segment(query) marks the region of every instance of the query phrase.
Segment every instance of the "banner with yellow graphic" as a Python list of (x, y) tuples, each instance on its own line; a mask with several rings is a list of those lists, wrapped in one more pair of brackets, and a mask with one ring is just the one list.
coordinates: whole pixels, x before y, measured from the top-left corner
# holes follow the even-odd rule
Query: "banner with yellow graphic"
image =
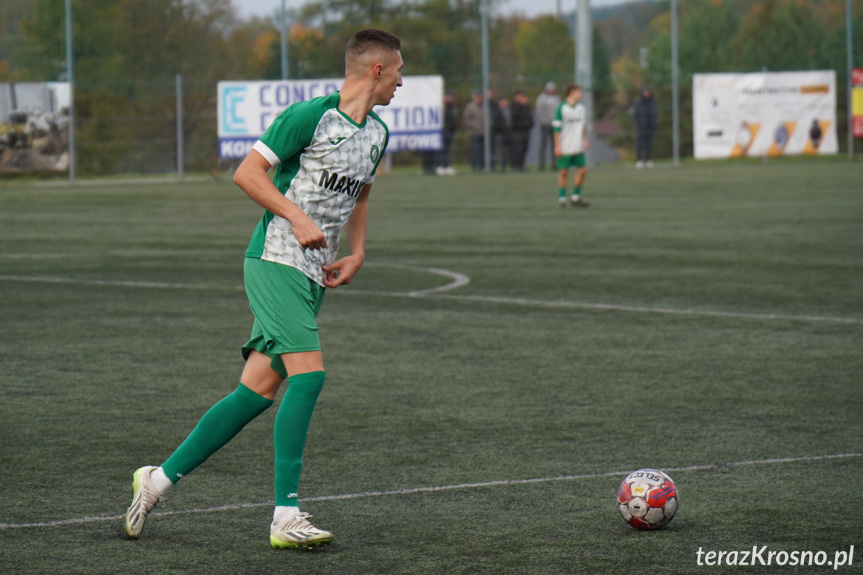
[(836, 76), (834, 70), (800, 72), (771, 72), (744, 74), (697, 74), (693, 76), (693, 129), (695, 158), (775, 157), (804, 154), (834, 154), (838, 152), (836, 125)]
[(863, 138), (863, 68), (852, 68), (852, 133), (855, 138)]

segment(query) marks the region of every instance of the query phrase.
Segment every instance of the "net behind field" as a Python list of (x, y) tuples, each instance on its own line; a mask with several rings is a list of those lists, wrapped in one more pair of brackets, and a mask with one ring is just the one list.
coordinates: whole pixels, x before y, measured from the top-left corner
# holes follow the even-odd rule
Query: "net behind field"
[[(216, 83), (221, 80), (270, 80), (282, 78), (281, 13), (242, 20), (230, 2), (150, 2), (145, 9), (133, 2), (72, 2), (78, 173), (85, 175), (177, 172), (176, 75), (183, 75), (183, 135), (186, 170), (204, 173), (229, 167), (218, 161), (216, 130)], [(844, 0), (793, 1), (789, 0), (681, 0), (679, 6), (680, 156), (692, 157), (692, 75), (696, 73), (819, 70), (836, 70), (838, 87), (837, 122), (841, 153), (847, 146), (847, 110)], [(409, 74), (441, 74), (461, 107), (482, 84), (480, 1), (452, 2), (432, 0), (415, 2), (308, 3), (290, 6), (285, 68), (290, 79), (339, 77), (343, 72), (343, 47), (351, 33), (364, 26), (387, 27), (403, 39), (403, 53)], [(592, 88), (596, 134), (612, 159), (631, 160), (636, 147), (631, 108), (641, 86), (651, 85), (658, 103), (660, 123), (653, 150), (657, 159), (672, 158), (672, 82), (669, 2), (593, 3)], [(527, 17), (516, 14), (503, 2), (491, 2), (489, 44), (489, 84), (500, 98), (524, 89), (532, 104), (548, 80), (561, 86), (573, 80), (575, 72), (574, 3), (560, 3), (561, 12)], [(0, 82), (53, 82), (66, 80), (64, 3), (45, 0), (9, 0), (0, 9)], [(863, 1), (852, 1), (853, 59), (858, 66), (863, 60)], [(467, 134), (459, 132), (454, 153), (457, 163), (467, 163)], [(397, 163), (419, 165), (417, 154), (405, 153), (394, 158)], [(532, 147), (528, 162), (535, 162), (536, 149)]]

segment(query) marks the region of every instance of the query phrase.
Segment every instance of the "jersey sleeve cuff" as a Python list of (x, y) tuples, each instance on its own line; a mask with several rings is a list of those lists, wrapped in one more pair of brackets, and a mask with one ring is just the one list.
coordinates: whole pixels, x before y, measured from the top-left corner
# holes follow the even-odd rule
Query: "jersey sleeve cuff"
[(275, 166), (281, 163), (281, 161), (275, 153), (265, 144), (260, 140), (259, 140), (253, 145), (253, 149), (260, 153), (270, 164), (271, 166)]

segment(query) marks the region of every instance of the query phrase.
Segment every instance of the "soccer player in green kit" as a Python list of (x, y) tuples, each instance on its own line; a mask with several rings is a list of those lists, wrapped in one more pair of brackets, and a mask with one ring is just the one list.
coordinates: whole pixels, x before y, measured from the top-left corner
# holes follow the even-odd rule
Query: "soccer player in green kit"
[(570, 168), (575, 168), (573, 191), (569, 201), (574, 206), (587, 208), (590, 204), (581, 197), (581, 190), (587, 173), (585, 153), (589, 146), (589, 142), (587, 134), (587, 116), (585, 107), (581, 102), (582, 91), (579, 85), (570, 84), (565, 87), (565, 100), (558, 106), (553, 123), (554, 149), (558, 171), (558, 200), (560, 208), (566, 206), (566, 189), (568, 172)]
[[(234, 182), (266, 212), (253, 233), (244, 262), (244, 283), (254, 318), (251, 336), (242, 349), (246, 360), (238, 388), (208, 410), (188, 437), (160, 467), (146, 466), (135, 471), (133, 478), (133, 502), (124, 516), (126, 536), (134, 539), (140, 537), (146, 518), (168, 489), (234, 437), (248, 423), (272, 405), (283, 380), (289, 381), (274, 423), (276, 507), (270, 529), (270, 543), (273, 548), (309, 548), (332, 542), (334, 535), (311, 525), (299, 508), (297, 494), (307, 429), (326, 375), (315, 321), (326, 289), (350, 283), (363, 264), (370, 188), (388, 141), (388, 128), (372, 110), (376, 105), (388, 105), (402, 82), (402, 61), (399, 38), (383, 30), (369, 29), (356, 32), (347, 44), (345, 81), (340, 92), (289, 106), (266, 131), (235, 172)], [(350, 254), (336, 261), (342, 227), (350, 244)], [(273, 180), (266, 172), (277, 166)]]

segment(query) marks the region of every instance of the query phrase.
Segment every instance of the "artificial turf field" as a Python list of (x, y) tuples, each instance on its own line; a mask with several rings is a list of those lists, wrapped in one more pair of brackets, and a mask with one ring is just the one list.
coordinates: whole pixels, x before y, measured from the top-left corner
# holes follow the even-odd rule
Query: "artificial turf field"
[[(319, 320), (328, 376), (309, 434), (300, 496), (315, 525), (335, 533), (335, 543), (317, 552), (272, 551), (267, 540), (272, 498), (272, 408), (180, 484), (150, 518), (140, 541), (125, 540), (120, 517), (129, 503), (132, 470), (162, 462), (212, 404), (236, 387), (251, 317), (242, 288), (242, 253), (262, 211), (229, 181), (43, 186), (5, 183), (0, 192), (0, 573), (550, 574), (827, 573), (835, 566), (699, 566), (697, 552), (749, 550), (823, 552), (831, 562), (855, 544), (857, 555), (839, 572), (862, 572), (863, 537), (863, 164), (832, 160), (662, 166), (648, 172), (610, 164), (591, 171), (585, 190), (591, 208), (558, 210), (553, 174), (461, 175), (443, 179), (402, 172), (378, 177), (372, 195), (366, 266), (352, 285), (328, 291)], [(623, 523), (615, 507), (616, 487), (627, 472), (644, 466), (665, 469), (678, 484), (682, 504), (675, 520), (661, 532), (638, 532)]]

